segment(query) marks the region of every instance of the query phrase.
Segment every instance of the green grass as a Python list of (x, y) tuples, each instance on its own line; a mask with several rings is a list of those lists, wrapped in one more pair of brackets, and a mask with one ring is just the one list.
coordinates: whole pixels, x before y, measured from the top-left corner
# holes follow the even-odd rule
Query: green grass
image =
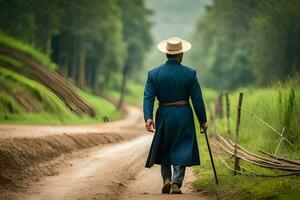
[(0, 45), (2, 45), (16, 49), (19, 51), (32, 58), (39, 62), (45, 66), (48, 67), (53, 70), (57, 68), (56, 64), (55, 64), (52, 62), (51, 62), (50, 58), (41, 52), (31, 46), (3, 33), (0, 32)]
[(25, 68), (26, 66), (24, 64), (17, 60), (11, 57), (1, 54), (0, 55), (0, 60), (1, 60), (9, 64), (19, 68)]
[[(292, 88), (295, 94), (295, 105), (289, 115), (290, 121), (290, 130), (286, 134), (292, 135), (294, 139), (291, 141), (295, 144), (295, 148), (291, 148), (288, 144), (283, 144), (280, 148), (277, 155), (294, 159), (300, 159), (300, 149), (299, 151), (300, 142), (299, 135), (300, 125), (298, 121), (300, 116), (299, 100), (300, 88), (294, 81), (290, 81), (284, 84), (280, 84), (267, 88), (256, 89), (252, 88), (241, 89), (244, 93), (244, 101), (243, 101), (239, 143), (247, 149), (255, 153), (260, 149), (273, 153), (275, 150), (280, 138), (274, 132), (252, 117), (251, 114), (254, 113), (276, 129), (281, 130), (284, 125), (284, 119), (287, 112), (290, 108), (289, 104), (291, 93)], [(205, 136), (198, 134), (198, 140), (201, 151), (201, 159), (202, 165), (194, 168), (198, 178), (193, 184), (198, 190), (216, 194), (222, 199), (245, 199), (249, 200), (264, 199), (277, 199), (281, 200), (290, 199), (298, 199), (300, 195), (300, 181), (299, 177), (295, 176), (275, 178), (267, 177), (258, 177), (246, 175), (241, 175), (233, 176), (232, 172), (219, 160), (219, 155), (224, 161), (231, 156), (224, 154), (215, 155), (216, 168), (218, 172), (220, 184), (215, 185), (204, 137)], [(227, 135), (226, 119), (217, 119), (217, 130), (227, 138), (234, 139), (234, 132), (237, 108), (238, 96), (238, 91), (230, 94), (231, 110), (231, 136)], [(285, 172), (258, 167), (245, 162), (241, 162), (242, 166), (254, 172), (261, 174), (280, 174)], [(228, 164), (233, 167), (232, 159), (228, 159)], [(209, 103), (213, 108), (213, 102)]]
[[(130, 81), (128, 81), (126, 86), (125, 99), (125, 103), (133, 104), (136, 105), (141, 106), (143, 102), (143, 99), (144, 85)], [(113, 90), (109, 89), (111, 90), (104, 90), (104, 93), (118, 100), (119, 100), (120, 96), (120, 90)]]
[(98, 96), (95, 96), (91, 94), (78, 89), (77, 90), (77, 91), (89, 104), (93, 106), (93, 107), (96, 111), (97, 115), (96, 114), (96, 119), (101, 120), (105, 116), (107, 116), (109, 120), (116, 120), (121, 118), (121, 113), (117, 111), (115, 106), (110, 102)]
[[(35, 113), (26, 112), (26, 110), (19, 105), (9, 94), (2, 92), (1, 102), (7, 102), (6, 104), (1, 103), (1, 112), (0, 117), (1, 123), (18, 123), (22, 121), (25, 123), (35, 123), (48, 122), (54, 125), (58, 121), (62, 122), (66, 119), (71, 119), (76, 116), (67, 108), (63, 102), (48, 89), (42, 85), (26, 77), (4, 68), (0, 67), (0, 83), (13, 93), (17, 94), (23, 94), (30, 98), (30, 101), (34, 102), (37, 109)], [(12, 112), (7, 109), (8, 102), (15, 109), (19, 112)]]
[[(272, 127), (281, 132), (284, 126), (284, 118), (290, 118), (290, 128), (284, 132), (284, 136), (291, 139), (295, 146), (295, 148), (291, 148), (285, 141), (279, 150), (278, 154), (289, 158), (300, 159), (300, 125), (299, 121), (300, 115), (300, 108), (297, 102), (300, 102), (300, 86), (291, 82), (283, 85), (278, 85), (268, 88), (257, 89), (251, 88), (247, 89), (243, 89), (244, 97), (242, 108), (240, 131), (240, 144), (245, 147), (255, 152), (259, 149), (274, 153), (280, 138), (277, 134), (256, 119), (251, 115), (252, 113), (256, 115), (272, 126)], [(233, 141), (234, 135), (238, 98), (238, 92), (230, 94), (231, 110), (231, 116), (230, 120), (231, 128), (231, 133), (230, 137)], [(295, 94), (295, 104), (289, 116), (285, 116), (288, 109), (290, 91), (293, 90)], [(219, 119), (217, 122), (217, 128), (223, 135), (229, 137), (226, 133), (226, 119)], [(281, 101), (279, 101), (279, 96), (281, 96)]]
[[(225, 167), (223, 163), (216, 154), (213, 154), (219, 180), (219, 185), (215, 185), (214, 177), (204, 137), (203, 135), (198, 135), (198, 140), (200, 148), (201, 166), (193, 167), (195, 174), (196, 172), (197, 180), (193, 184), (197, 190), (208, 193), (217, 195), (221, 199), (225, 200), (239, 199), (243, 200), (274, 199), (278, 200), (295, 199), (300, 196), (300, 178), (295, 176), (289, 177), (272, 178), (270, 177), (261, 177), (246, 175), (238, 175), (234, 176), (232, 172)], [(279, 171), (270, 170), (254, 166), (247, 163), (241, 162), (241, 165), (246, 168), (257, 173), (266, 174), (279, 174)], [(231, 156), (223, 154), (220, 157), (225, 160)], [(228, 161), (229, 165), (233, 166), (233, 163)]]

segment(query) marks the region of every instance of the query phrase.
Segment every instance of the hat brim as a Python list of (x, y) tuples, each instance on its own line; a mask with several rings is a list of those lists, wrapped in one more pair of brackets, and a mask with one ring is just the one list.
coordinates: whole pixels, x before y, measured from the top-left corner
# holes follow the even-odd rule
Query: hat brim
[(170, 51), (166, 48), (167, 46), (167, 40), (164, 40), (160, 42), (157, 46), (157, 47), (161, 52), (172, 55), (186, 52), (190, 50), (192, 46), (189, 42), (185, 40), (181, 40), (182, 42), (182, 49), (175, 51)]

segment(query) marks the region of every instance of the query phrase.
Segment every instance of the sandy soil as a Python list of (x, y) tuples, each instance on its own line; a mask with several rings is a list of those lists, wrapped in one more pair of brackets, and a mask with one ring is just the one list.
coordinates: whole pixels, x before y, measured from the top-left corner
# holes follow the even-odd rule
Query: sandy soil
[[(194, 200), (201, 199), (213, 199), (193, 191), (190, 184), (194, 177), (190, 168), (187, 172), (185, 182), (183, 189), (184, 195), (161, 195), (161, 189), (162, 183), (159, 166), (155, 166), (150, 170), (144, 168), (146, 157), (152, 138), (152, 134), (145, 134), (141, 110), (131, 106), (126, 108), (130, 111), (124, 120), (103, 125), (89, 127), (98, 131), (106, 131), (106, 129), (111, 129), (118, 133), (128, 133), (139, 132), (141, 135), (133, 139), (115, 144), (111, 144), (93, 148), (88, 154), (82, 153), (84, 155), (65, 161), (68, 163), (57, 168), (58, 173), (48, 177), (42, 177), (39, 181), (35, 182), (26, 183), (26, 188), (22, 190), (12, 191), (6, 194), (5, 198), (25, 200), (41, 200), (62, 199), (66, 200), (95, 199), (111, 200), (118, 199), (126, 200), (131, 199), (149, 199), (153, 200), (176, 199)], [(72, 130), (83, 131), (80, 133), (88, 133), (87, 126), (77, 126), (77, 129), (72, 126), (57, 127), (53, 129), (60, 130), (68, 131), (72, 134)], [(19, 126), (4, 137), (12, 137), (11, 134), (16, 133), (21, 136), (24, 136), (24, 132), (18, 134)], [(38, 134), (54, 134), (52, 130), (47, 132), (42, 131)], [(43, 129), (46, 130), (46, 126), (39, 126), (37, 130)], [(5, 129), (10, 126), (1, 126)], [(27, 130), (30, 131), (29, 125)]]

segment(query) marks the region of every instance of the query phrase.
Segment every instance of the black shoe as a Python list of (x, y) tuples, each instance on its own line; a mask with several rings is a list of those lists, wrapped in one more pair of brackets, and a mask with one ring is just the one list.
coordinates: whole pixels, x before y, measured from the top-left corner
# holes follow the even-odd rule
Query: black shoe
[(171, 190), (171, 194), (182, 194), (182, 192), (180, 188), (179, 188), (177, 184), (172, 184)]
[(170, 191), (172, 186), (171, 181), (167, 180), (168, 181), (165, 181), (163, 186), (162, 189), (162, 193), (165, 194), (170, 194)]

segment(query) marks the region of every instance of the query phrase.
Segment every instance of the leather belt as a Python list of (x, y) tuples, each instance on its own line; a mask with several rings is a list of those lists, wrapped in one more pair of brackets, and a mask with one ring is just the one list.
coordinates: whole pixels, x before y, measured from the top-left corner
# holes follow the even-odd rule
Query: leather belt
[(189, 104), (189, 100), (179, 100), (181, 101), (171, 102), (165, 103), (159, 102), (159, 106), (171, 106), (184, 105), (188, 105)]

